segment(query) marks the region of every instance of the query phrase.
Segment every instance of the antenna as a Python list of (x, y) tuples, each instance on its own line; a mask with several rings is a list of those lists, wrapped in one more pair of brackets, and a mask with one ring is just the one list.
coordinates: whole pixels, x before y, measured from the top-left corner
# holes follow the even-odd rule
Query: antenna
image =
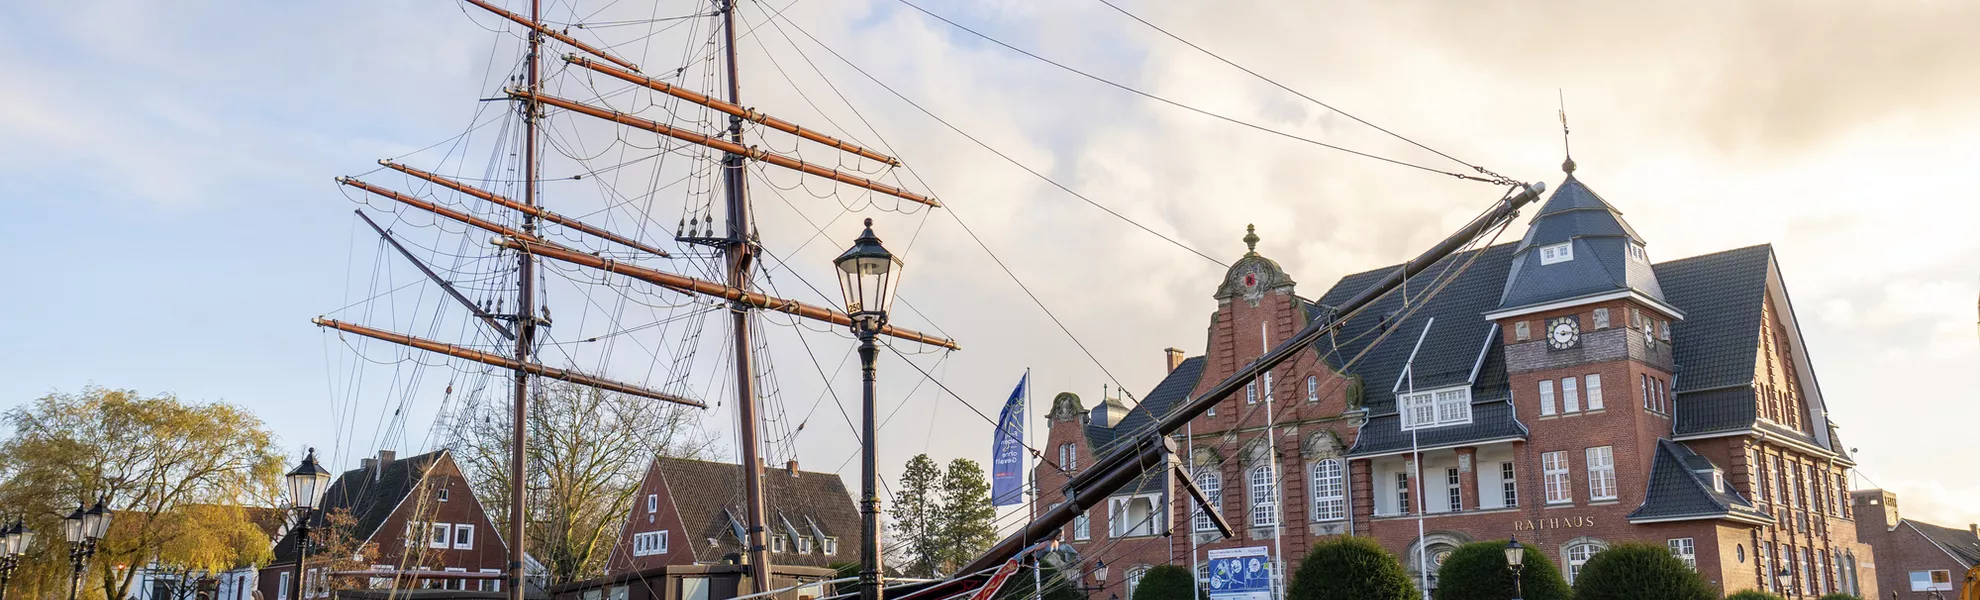
[(1564, 155), (1565, 159), (1562, 165), (1563, 172), (1571, 175), (1575, 170), (1576, 166), (1571, 156), (1571, 150), (1569, 146), (1569, 126), (1564, 104), (1564, 92), (1557, 87), (1557, 99), (1559, 103), (1559, 116), (1562, 127)]

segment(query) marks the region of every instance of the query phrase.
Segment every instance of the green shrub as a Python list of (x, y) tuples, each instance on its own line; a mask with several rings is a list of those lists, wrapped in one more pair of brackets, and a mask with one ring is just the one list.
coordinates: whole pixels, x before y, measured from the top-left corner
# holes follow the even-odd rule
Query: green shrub
[(1540, 550), (1529, 546), (1525, 548), (1517, 596), (1512, 574), (1505, 559), (1505, 541), (1488, 541), (1466, 544), (1453, 551), (1438, 569), (1438, 587), (1433, 593), (1434, 600), (1501, 600), (1518, 597), (1527, 600), (1567, 600), (1571, 594), (1570, 588), (1553, 563)]
[(1704, 578), (1673, 555), (1666, 546), (1637, 543), (1623, 543), (1598, 552), (1582, 566), (1573, 587), (1575, 600), (1714, 600), (1719, 593)]
[(1174, 565), (1159, 565), (1151, 568), (1143, 575), (1135, 589), (1130, 600), (1196, 600), (1198, 587), (1193, 575), (1187, 568)]
[[(1748, 589), (1726, 596), (1726, 600), (1785, 600), (1783, 597), (1763, 591), (1755, 589)], [(1854, 597), (1844, 595), (1841, 597), (1855, 600)], [(1829, 599), (1825, 596), (1823, 600)]]
[(1293, 575), (1287, 591), (1287, 600), (1416, 600), (1419, 596), (1409, 574), (1396, 557), (1366, 537), (1347, 536), (1315, 545), (1302, 560), (1300, 567)]
[(1863, 600), (1860, 598), (1853, 595), (1839, 592), (1822, 595), (1818, 600)]
[[(835, 573), (833, 579), (839, 579), (857, 577), (863, 568), (860, 562), (842, 561), (828, 564), (827, 568), (833, 569)], [(857, 580), (833, 584), (832, 595), (852, 594), (858, 592), (859, 588)]]

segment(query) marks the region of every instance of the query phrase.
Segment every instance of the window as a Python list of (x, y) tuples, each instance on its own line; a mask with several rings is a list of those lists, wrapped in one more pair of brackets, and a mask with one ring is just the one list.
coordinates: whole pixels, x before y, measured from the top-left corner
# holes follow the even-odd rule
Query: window
[(1778, 591), (1778, 580), (1776, 575), (1778, 572), (1773, 561), (1773, 553), (1771, 549), (1773, 542), (1756, 542), (1756, 564), (1761, 567), (1763, 587), (1770, 592)]
[[(1910, 585), (1913, 590), (1931, 590), (1952, 591), (1950, 570), (1929, 570), (1927, 571), (1913, 571), (1909, 572)], [(286, 582), (286, 573), (284, 578)]]
[(1410, 513), (1410, 495), (1409, 476), (1407, 472), (1396, 473), (1396, 488), (1397, 508), (1396, 513), (1405, 515)]
[[(451, 578), (442, 582), (441, 589), (447, 589), (466, 590), (466, 580), (459, 578)], [(467, 569), (455, 567), (447, 567), (442, 570), (448, 573), (465, 573)]]
[(770, 535), (772, 553), (785, 553), (788, 549), (788, 540), (786, 536), (781, 534)]
[(1612, 500), (1617, 498), (1617, 487), (1612, 450), (1610, 446), (1587, 448), (1586, 453), (1590, 495), (1591, 500)]
[(429, 547), (443, 549), (450, 547), (450, 536), (451, 526), (447, 523), (434, 523), (430, 525)]
[(1109, 499), (1110, 535), (1116, 538), (1146, 536), (1155, 535), (1165, 530), (1163, 523), (1164, 514), (1157, 510), (1159, 494), (1145, 494), (1128, 497), (1113, 497)]
[(658, 507), (658, 499), (657, 494), (649, 494), (646, 498), (646, 509), (649, 514), (657, 513)]
[(303, 597), (312, 598), (318, 596), (319, 587), (318, 583), (319, 577), (319, 569), (311, 568), (306, 571), (303, 578), (303, 585), (301, 589)]
[(1574, 581), (1583, 565), (1595, 554), (1602, 549), (1599, 545), (1592, 543), (1583, 543), (1570, 546), (1567, 550), (1567, 561), (1568, 567), (1567, 578), (1570, 583)]
[(1509, 461), (1501, 463), (1501, 483), (1504, 507), (1514, 507), (1518, 505), (1517, 484), (1514, 462)]
[(1572, 377), (1566, 377), (1561, 380), (1561, 393), (1564, 413), (1579, 412), (1580, 406), (1577, 379)]
[(1669, 413), (1669, 406), (1666, 393), (1667, 387), (1667, 382), (1659, 378), (1653, 377), (1651, 379), (1656, 399), (1657, 411), (1663, 413)]
[(1539, 383), (1540, 415), (1552, 415), (1556, 413), (1554, 397), (1554, 382), (1551, 380), (1544, 380)]
[[(633, 537), (633, 556), (642, 556), (669, 553), (669, 530), (635, 533)], [(777, 537), (781, 541), (781, 536)]]
[(1572, 242), (1565, 242), (1541, 247), (1541, 264), (1546, 265), (1570, 261), (1573, 259), (1572, 248)]
[(1587, 398), (1587, 409), (1591, 411), (1600, 410), (1604, 408), (1604, 404), (1601, 385), (1601, 378), (1599, 374), (1588, 374), (1585, 379), (1585, 390)]
[(1647, 262), (1647, 255), (1643, 246), (1639, 244), (1632, 243), (1628, 245), (1628, 252), (1630, 257), (1641, 262)]
[(1606, 308), (1595, 308), (1593, 311), (1593, 325), (1594, 329), (1604, 329), (1610, 327), (1609, 316), (1609, 310)]
[(1569, 468), (1565, 455), (1565, 451), (1545, 452), (1541, 457), (1545, 486), (1546, 500), (1548, 504), (1572, 503), (1569, 476)]
[(825, 537), (823, 543), (823, 551), (825, 555), (830, 556), (836, 555), (838, 550), (838, 539), (835, 537)]
[(1250, 520), (1253, 527), (1273, 526), (1277, 524), (1278, 515), (1276, 483), (1270, 465), (1264, 465), (1253, 468), (1250, 473), (1251, 505)]
[(1263, 391), (1265, 399), (1268, 403), (1274, 401), (1273, 374), (1269, 371), (1263, 374)]
[(449, 499), (449, 490), (446, 488), (437, 488), (437, 501), (442, 502), (447, 502)]
[(629, 585), (620, 585), (614, 586), (608, 589), (607, 600), (628, 600)]
[(1147, 574), (1151, 567), (1147, 565), (1139, 565), (1129, 569), (1126, 573), (1126, 589), (1128, 597), (1132, 598), (1134, 591), (1143, 577)]
[(1455, 512), (1460, 511), (1462, 507), (1462, 489), (1459, 470), (1455, 467), (1446, 469), (1447, 507), (1448, 511)]
[(801, 536), (797, 538), (797, 552), (800, 554), (811, 554), (813, 547), (813, 539), (808, 536)]
[(1824, 549), (1816, 549), (1815, 554), (1815, 571), (1818, 575), (1817, 580), (1817, 593), (1826, 594), (1833, 591), (1832, 578), (1835, 572), (1833, 558)]
[(1467, 423), (1471, 422), (1470, 405), (1470, 389), (1462, 387), (1405, 395), (1401, 397), (1403, 429), (1410, 429)]
[(1245, 400), (1247, 404), (1254, 404), (1257, 402), (1258, 394), (1258, 385), (1256, 379), (1254, 381), (1247, 383)]
[[(482, 579), (478, 588), (482, 591), (497, 592), (501, 592), (502, 578), (492, 578)], [(499, 574), (503, 572), (499, 569), (479, 569), (479, 572), (485, 574)]]
[(475, 528), (473, 524), (455, 524), (453, 534), (453, 548), (463, 550), (473, 549)]
[(1312, 464), (1312, 495), (1314, 499), (1313, 521), (1331, 521), (1345, 519), (1345, 492), (1342, 462), (1338, 459), (1325, 459)]
[(1078, 467), (1078, 446), (1075, 442), (1060, 445), (1060, 451), (1059, 462), (1062, 468), (1066, 470), (1076, 470)]
[(279, 572), (278, 578), (277, 595), (280, 598), (286, 598), (290, 597), (289, 592), (291, 581), (291, 572), (287, 570)]
[(1306, 379), (1306, 398), (1308, 402), (1317, 402), (1319, 399), (1319, 384), (1317, 376), (1309, 375)]
[(406, 525), (406, 530), (404, 536), (405, 546), (410, 548), (416, 546), (423, 538), (424, 533), (422, 532), (421, 527), (418, 523), (408, 522)]
[(1515, 323), (1514, 330), (1516, 341), (1527, 341), (1531, 339), (1530, 328), (1529, 322), (1525, 321), (1520, 321)]
[(1649, 376), (1646, 374), (1640, 374), (1640, 378), (1643, 406), (1644, 410), (1656, 411), (1652, 398), (1649, 381)]
[(389, 576), (379, 577), (371, 577), (368, 581), (368, 587), (371, 589), (386, 589), (391, 588), (395, 578), (388, 575), (396, 569), (391, 565), (385, 565), (373, 564), (370, 569), (375, 573), (386, 574)]
[(1073, 536), (1075, 540), (1086, 540), (1090, 539), (1091, 533), (1090, 518), (1089, 513), (1083, 511), (1075, 517), (1073, 524)]
[(1667, 545), (1673, 555), (1680, 559), (1689, 567), (1696, 571), (1695, 547), (1693, 538), (1674, 538), (1667, 540)]
[(1797, 578), (1803, 582), (1804, 590), (1812, 590), (1816, 584), (1816, 572), (1813, 551), (1811, 547), (1803, 546), (1801, 550), (1802, 561), (1801, 572)]
[[(1195, 482), (1204, 495), (1209, 504), (1208, 508), (1221, 514), (1221, 472), (1214, 468), (1198, 469), (1194, 476)], [(1200, 506), (1194, 514), (1192, 530), (1200, 532), (1217, 530), (1215, 525), (1204, 508)]]

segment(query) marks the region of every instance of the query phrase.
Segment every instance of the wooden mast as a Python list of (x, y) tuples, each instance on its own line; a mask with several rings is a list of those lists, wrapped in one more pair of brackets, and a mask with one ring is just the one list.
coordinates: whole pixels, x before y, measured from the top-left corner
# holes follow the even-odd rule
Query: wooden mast
[[(746, 565), (756, 592), (774, 589), (766, 529), (767, 513), (762, 483), (763, 460), (760, 455), (759, 424), (753, 355), (753, 333), (750, 328), (751, 305), (733, 301), (731, 307), (739, 435), (745, 484), (746, 542)], [(731, 151), (724, 156), (723, 167), (728, 220), (726, 249), (728, 285), (740, 290), (748, 288), (755, 249), (752, 243), (752, 218), (746, 184), (747, 164), (744, 154)], [(735, 0), (715, 0), (720, 3), (725, 42), (728, 103), (741, 105), (735, 26)], [(728, 132), (729, 141), (737, 148), (747, 148), (742, 133), (744, 119), (732, 115)]]
[[(527, 411), (530, 355), (535, 339), (537, 320), (534, 294), (535, 256), (519, 252), (519, 294), (516, 319), (518, 329), (514, 357), (518, 364), (514, 374), (511, 452), (511, 483), (509, 509), (509, 559), (507, 567), (510, 600), (526, 600), (525, 562), (527, 542), (526, 525), (526, 473)], [(539, 57), (542, 41), (541, 0), (530, 0), (529, 31), (526, 57), (527, 86), (532, 95), (521, 103), (525, 126), (524, 183), (523, 205), (533, 208), (537, 206), (537, 149), (539, 105), (534, 96), (540, 89)], [(535, 238), (536, 216), (532, 211), (523, 211), (523, 231), (531, 237)]]

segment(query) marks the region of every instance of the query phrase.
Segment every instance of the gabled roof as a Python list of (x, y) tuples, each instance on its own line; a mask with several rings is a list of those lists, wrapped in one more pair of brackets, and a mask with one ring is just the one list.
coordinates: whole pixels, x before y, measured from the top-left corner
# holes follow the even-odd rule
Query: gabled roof
[[(783, 553), (773, 559), (781, 565), (825, 566), (830, 563), (857, 559), (860, 551), (860, 518), (849, 490), (837, 474), (801, 471), (794, 476), (782, 468), (766, 469), (763, 476), (767, 524), (771, 534), (837, 537), (840, 546), (836, 555)], [(725, 555), (744, 551), (740, 539), (744, 496), (741, 465), (667, 457), (655, 458), (654, 470), (662, 480), (687, 531), (683, 532), (697, 562), (717, 562)]]
[[(358, 540), (368, 540), (404, 501), (417, 489), (429, 470), (446, 456), (445, 449), (424, 454), (398, 459), (379, 465), (380, 470), (375, 476), (371, 469), (363, 467), (346, 471), (333, 482), (324, 499), (323, 508), (315, 512), (311, 519), (312, 527), (322, 527), (327, 512), (347, 509), (355, 520), (350, 536)], [(295, 559), (295, 533), (292, 529), (275, 545), (273, 563), (293, 563)]]
[[(1623, 220), (1620, 212), (1570, 174), (1547, 200), (1531, 222), (1517, 250), (1496, 309), (1502, 311), (1626, 290), (1664, 304), (1664, 292), (1646, 259), (1638, 258), (1631, 246), (1641, 246), (1645, 241)], [(1542, 265), (1540, 248), (1564, 243), (1571, 244), (1571, 260)]]
[(1944, 527), (1911, 519), (1902, 519), (1901, 523), (1910, 527), (1951, 556), (1968, 569), (1980, 563), (1980, 536), (1976, 536), (1971, 529), (1960, 529)]
[[(1115, 450), (1115, 442), (1126, 443), (1153, 429), (1157, 421), (1190, 397), (1204, 371), (1207, 361), (1202, 355), (1185, 359), (1149, 392), (1147, 396), (1124, 416), (1118, 426), (1106, 431), (1107, 444), (1095, 443), (1095, 459)], [(1115, 495), (1143, 493), (1166, 490), (1168, 472), (1163, 469), (1154, 469)]]
[(1714, 518), (1740, 518), (1767, 523), (1770, 519), (1729, 485), (1715, 490), (1709, 473), (1718, 469), (1709, 459), (1692, 451), (1688, 446), (1660, 438), (1653, 461), (1644, 503), (1627, 517), (1633, 522)]

